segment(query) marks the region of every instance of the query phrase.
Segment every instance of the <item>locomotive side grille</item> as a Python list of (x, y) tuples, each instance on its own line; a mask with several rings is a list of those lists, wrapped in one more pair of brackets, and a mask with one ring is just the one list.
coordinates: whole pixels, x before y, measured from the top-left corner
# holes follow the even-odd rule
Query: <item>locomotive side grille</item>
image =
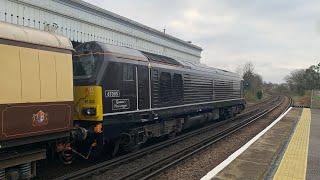
[(182, 75), (180, 74), (174, 74), (173, 77), (173, 83), (171, 99), (172, 102), (177, 105), (182, 103), (183, 101), (183, 84)]
[(175, 105), (186, 104), (215, 101), (219, 100), (234, 99), (241, 98), (240, 87), (241, 83), (237, 81), (228, 80), (214, 79), (202, 75), (188, 74), (184, 74), (183, 77), (179, 74), (173, 74), (162, 72), (160, 76), (159, 70), (153, 70), (152, 83), (152, 99), (153, 107), (163, 107)]
[(203, 102), (212, 101), (213, 99), (213, 84), (212, 79), (205, 77), (197, 75), (185, 74), (184, 77), (184, 103), (192, 103)]
[(220, 80), (215, 80), (214, 83), (214, 94), (215, 100), (222, 100), (230, 98), (232, 99), (241, 97), (240, 96), (240, 84), (232, 81), (230, 81), (224, 80), (226, 81)]
[(171, 93), (172, 84), (171, 79), (171, 74), (166, 72), (162, 72), (160, 76), (160, 97), (161, 103), (162, 105), (169, 104), (170, 104), (172, 94)]

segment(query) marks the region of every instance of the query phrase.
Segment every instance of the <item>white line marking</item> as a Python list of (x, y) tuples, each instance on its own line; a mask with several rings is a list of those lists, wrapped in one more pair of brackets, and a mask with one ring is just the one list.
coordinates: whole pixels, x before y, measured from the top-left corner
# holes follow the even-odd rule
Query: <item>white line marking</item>
[(263, 135), (277, 123), (293, 108), (291, 106), (286, 112), (281, 115), (272, 123), (262, 131), (253, 138), (239, 149), (222, 162), (217, 166), (200, 179), (202, 180), (211, 180), (215, 176), (227, 166), (241, 154), (248, 148)]

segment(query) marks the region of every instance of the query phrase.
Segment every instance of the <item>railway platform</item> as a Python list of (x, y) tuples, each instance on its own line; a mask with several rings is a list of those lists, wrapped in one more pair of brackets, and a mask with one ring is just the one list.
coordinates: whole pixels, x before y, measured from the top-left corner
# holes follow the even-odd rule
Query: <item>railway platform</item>
[(299, 180), (306, 179), (311, 180), (320, 178), (320, 109), (298, 108), (290, 108), (286, 113), (281, 116), (274, 122), (250, 141), (230, 156), (202, 178), (202, 180), (213, 179), (277, 179), (281, 180), (286, 179)]

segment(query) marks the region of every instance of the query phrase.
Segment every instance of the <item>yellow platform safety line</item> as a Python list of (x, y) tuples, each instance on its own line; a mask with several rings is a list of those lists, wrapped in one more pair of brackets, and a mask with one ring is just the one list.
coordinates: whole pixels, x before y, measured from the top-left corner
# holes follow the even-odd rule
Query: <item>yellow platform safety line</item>
[(283, 157), (274, 177), (274, 180), (303, 180), (306, 178), (307, 164), (308, 154), (309, 138), (310, 130), (311, 116), (311, 112), (309, 108), (304, 108), (300, 119), (298, 123), (295, 131), (290, 141)]

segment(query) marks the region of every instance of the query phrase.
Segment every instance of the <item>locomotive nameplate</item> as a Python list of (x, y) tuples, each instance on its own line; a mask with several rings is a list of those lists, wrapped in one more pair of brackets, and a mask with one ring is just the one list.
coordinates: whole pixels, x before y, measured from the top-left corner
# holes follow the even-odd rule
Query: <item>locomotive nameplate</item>
[(105, 97), (120, 97), (120, 91), (118, 90), (106, 90), (105, 93)]
[(130, 100), (128, 99), (113, 99), (112, 102), (112, 110), (119, 110), (130, 109)]

